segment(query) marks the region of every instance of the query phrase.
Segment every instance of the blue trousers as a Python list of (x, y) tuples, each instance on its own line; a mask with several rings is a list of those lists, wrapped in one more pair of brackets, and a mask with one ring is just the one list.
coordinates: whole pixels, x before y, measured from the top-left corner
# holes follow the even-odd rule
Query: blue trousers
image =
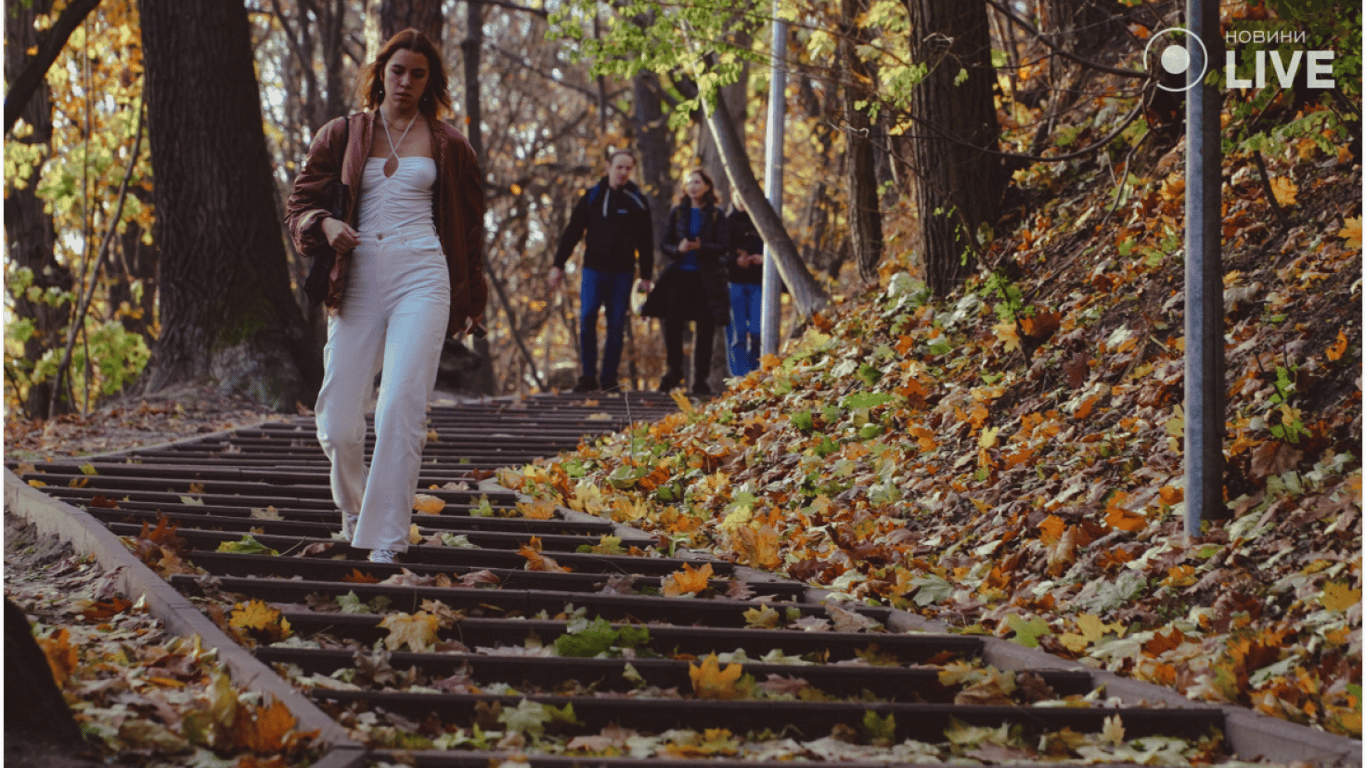
[(731, 376), (743, 376), (760, 367), (761, 285), (730, 282), (729, 287), (731, 311), (731, 322), (726, 326), (727, 356)]
[[(603, 388), (615, 386), (624, 345), (624, 333), (634, 272), (610, 272), (584, 268), (582, 272), (580, 303), (580, 339), (583, 376), (596, 378)], [(606, 310), (606, 334), (602, 355), (601, 373), (598, 369), (597, 320), (600, 308)]]

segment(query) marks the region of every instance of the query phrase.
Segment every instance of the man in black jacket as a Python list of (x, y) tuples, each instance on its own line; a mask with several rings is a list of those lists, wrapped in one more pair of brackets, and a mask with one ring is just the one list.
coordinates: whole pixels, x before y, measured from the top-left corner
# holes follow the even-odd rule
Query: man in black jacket
[[(624, 332), (633, 279), (639, 266), (641, 291), (650, 290), (653, 265), (653, 239), (649, 201), (639, 188), (628, 180), (635, 167), (635, 158), (629, 150), (617, 149), (609, 153), (607, 175), (583, 195), (576, 205), (558, 246), (549, 278), (551, 290), (557, 290), (563, 283), (564, 267), (580, 239), (586, 238), (583, 261), (580, 303), (580, 341), (583, 372), (574, 391), (614, 390), (618, 385), (617, 373), (624, 345)], [(606, 309), (606, 331), (600, 375), (597, 363), (597, 320), (600, 307)]]

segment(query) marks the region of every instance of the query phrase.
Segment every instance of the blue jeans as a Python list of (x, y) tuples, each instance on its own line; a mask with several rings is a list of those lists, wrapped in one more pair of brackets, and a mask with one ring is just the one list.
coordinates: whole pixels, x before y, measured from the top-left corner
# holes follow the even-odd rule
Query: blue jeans
[(733, 283), (729, 284), (731, 311), (731, 322), (726, 326), (727, 356), (731, 376), (742, 376), (759, 368), (761, 309), (761, 284)]
[[(616, 385), (617, 374), (624, 345), (624, 333), (634, 272), (610, 272), (583, 268), (580, 301), (580, 333), (581, 355), (584, 376), (596, 378), (603, 387)], [(606, 309), (606, 336), (603, 350), (601, 374), (597, 371), (597, 321), (600, 307)]]

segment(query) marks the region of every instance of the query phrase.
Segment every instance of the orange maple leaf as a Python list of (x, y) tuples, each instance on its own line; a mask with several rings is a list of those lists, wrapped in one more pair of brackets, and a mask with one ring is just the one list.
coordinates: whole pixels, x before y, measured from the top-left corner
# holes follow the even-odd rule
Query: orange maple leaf
[(47, 659), (58, 688), (64, 687), (77, 666), (79, 661), (78, 650), (69, 643), (69, 632), (67, 628), (62, 628), (48, 637), (41, 637), (35, 638), (38, 644), (42, 649)]
[(273, 699), (271, 703), (258, 709), (248, 717), (241, 710), (233, 723), (231, 736), (236, 747), (256, 753), (269, 753), (282, 751), (285, 747), (286, 738), (297, 722), (284, 703)]
[(1048, 311), (1038, 311), (1033, 316), (1023, 317), (1020, 321), (1021, 328), (1028, 337), (1037, 340), (1045, 340), (1051, 337), (1060, 327), (1062, 317), (1060, 313)]
[(729, 663), (723, 671), (720, 667), (719, 658), (713, 653), (704, 658), (700, 666), (689, 663), (689, 674), (696, 697), (705, 699), (732, 700), (743, 696), (744, 692), (736, 689), (736, 684), (744, 670), (739, 663)]
[(1326, 349), (1325, 354), (1330, 361), (1336, 361), (1342, 358), (1347, 350), (1349, 342), (1343, 330), (1339, 329), (1336, 343)]
[(571, 569), (559, 565), (554, 559), (541, 555), (542, 544), (540, 538), (533, 535), (529, 542), (520, 546), (518, 551), (527, 561), (526, 570), (535, 571), (568, 573)]
[(354, 567), (350, 573), (341, 577), (341, 581), (348, 583), (378, 583), (379, 579), (371, 574), (359, 571), (360, 570)]
[(1151, 639), (1143, 643), (1141, 647), (1144, 654), (1153, 657), (1157, 657), (1168, 650), (1172, 650), (1178, 647), (1185, 641), (1186, 637), (1178, 628), (1172, 627), (1168, 634), (1164, 635), (1159, 632)]
[(85, 621), (102, 621), (122, 612), (132, 606), (132, 602), (122, 598), (115, 596), (108, 601), (93, 601), (79, 613)]
[(689, 563), (684, 563), (681, 570), (667, 576), (662, 580), (662, 592), (665, 596), (674, 597), (700, 593), (708, 588), (708, 581), (713, 574), (711, 563), (704, 564), (701, 569), (694, 569)]

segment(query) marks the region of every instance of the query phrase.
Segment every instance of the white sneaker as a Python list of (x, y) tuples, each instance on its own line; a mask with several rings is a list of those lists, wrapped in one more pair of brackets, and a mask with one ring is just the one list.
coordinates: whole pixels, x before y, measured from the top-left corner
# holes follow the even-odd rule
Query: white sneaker
[(342, 534), (348, 541), (354, 537), (358, 526), (359, 514), (343, 514)]
[(376, 549), (371, 551), (368, 557), (369, 562), (376, 563), (393, 564), (398, 553), (391, 550), (380, 549)]

